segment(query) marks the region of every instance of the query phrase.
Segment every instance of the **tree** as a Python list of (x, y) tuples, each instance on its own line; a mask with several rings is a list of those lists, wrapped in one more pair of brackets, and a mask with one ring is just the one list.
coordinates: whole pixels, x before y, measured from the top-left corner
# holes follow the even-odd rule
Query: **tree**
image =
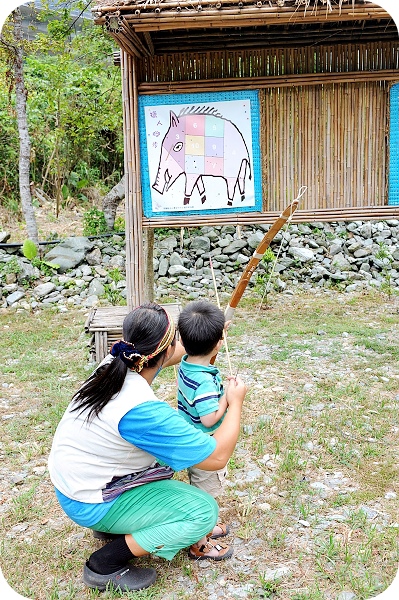
[(113, 229), (115, 220), (116, 211), (118, 206), (125, 196), (125, 176), (123, 176), (121, 180), (105, 195), (102, 201), (102, 205), (105, 219), (108, 229)]
[[(60, 8), (54, 10), (43, 0), (38, 18), (47, 24), (47, 33), (35, 33), (32, 41), (23, 40), (25, 85), (28, 91), (27, 104), (27, 116), (31, 142), (30, 181), (34, 183), (35, 194), (43, 192), (42, 196), (57, 199), (56, 214), (65, 205), (80, 204), (84, 206), (91, 200), (103, 196), (120, 181), (123, 171), (123, 139), (120, 71), (113, 64), (112, 58), (116, 43), (88, 18), (75, 30), (76, 15), (88, 8), (88, 1), (70, 0), (69, 4), (63, 0)], [(14, 88), (14, 77), (10, 78), (11, 68), (7, 76), (0, 61), (0, 117), (4, 126), (0, 132), (0, 202), (15, 210), (18, 189), (14, 144), (9, 142), (17, 137), (17, 129), (14, 125), (16, 112), (15, 94), (7, 96), (6, 88), (11, 80)], [(11, 24), (4, 28), (3, 43), (0, 47), (7, 56), (14, 45), (14, 35)]]
[(27, 119), (27, 92), (25, 84), (23, 59), (24, 55), (21, 16), (20, 10), (17, 8), (12, 13), (10, 18), (9, 39), (2, 33), (0, 36), (0, 42), (5, 50), (6, 58), (8, 64), (13, 73), (16, 102), (16, 111), (19, 139), (19, 187), (22, 210), (25, 220), (29, 238), (38, 245), (38, 232), (30, 188), (30, 172), (31, 144)]

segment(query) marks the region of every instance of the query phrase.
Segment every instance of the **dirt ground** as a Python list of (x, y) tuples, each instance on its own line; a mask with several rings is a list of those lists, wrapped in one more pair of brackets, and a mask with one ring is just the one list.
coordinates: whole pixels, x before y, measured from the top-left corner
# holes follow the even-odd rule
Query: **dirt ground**
[[(230, 355), (234, 370), (239, 370), (249, 387), (243, 415), (241, 438), (229, 466), (229, 484), (219, 503), (221, 520), (228, 522), (232, 530), (226, 542), (234, 546), (234, 558), (221, 564), (190, 561), (182, 550), (171, 563), (152, 557), (141, 562), (156, 567), (159, 579), (153, 588), (135, 595), (143, 600), (188, 600), (199, 597), (209, 600), (256, 600), (264, 598), (279, 600), (365, 600), (376, 596), (391, 583), (398, 567), (398, 438), (397, 413), (399, 406), (399, 298), (388, 299), (381, 294), (359, 295), (317, 291), (293, 295), (276, 294), (269, 310), (260, 312), (247, 299), (229, 331)], [(97, 545), (89, 531), (72, 524), (57, 505), (46, 467), (52, 436), (65, 404), (80, 380), (87, 376), (87, 342), (83, 331), (84, 313), (78, 310), (62, 314), (47, 310), (36, 313), (27, 321), (25, 312), (0, 312), (1, 394), (0, 413), (2, 421), (0, 497), (1, 531), (3, 542), (1, 564), (9, 582), (20, 593), (35, 600), (83, 600), (120, 598), (120, 594), (110, 591), (100, 595), (85, 589), (81, 581), (82, 564)], [(155, 386), (158, 397), (176, 405), (175, 374), (164, 371)], [(224, 352), (218, 358), (218, 365), (224, 375), (229, 372)]]
[[(39, 242), (51, 238), (83, 235), (83, 215), (86, 209), (81, 209), (77, 207), (68, 207), (62, 208), (57, 217), (55, 205), (49, 203), (35, 209), (35, 213), (39, 235)], [(14, 214), (7, 211), (4, 207), (0, 206), (0, 231), (6, 231), (12, 235), (8, 241), (11, 243), (23, 242), (27, 237), (25, 222)]]

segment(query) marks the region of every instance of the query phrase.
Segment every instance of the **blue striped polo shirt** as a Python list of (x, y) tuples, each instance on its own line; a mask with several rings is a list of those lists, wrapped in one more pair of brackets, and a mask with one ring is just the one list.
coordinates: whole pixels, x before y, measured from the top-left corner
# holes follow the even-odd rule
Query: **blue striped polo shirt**
[(201, 422), (200, 417), (209, 414), (218, 410), (219, 406), (219, 400), (223, 393), (223, 386), (220, 374), (219, 369), (212, 365), (206, 366), (187, 362), (187, 354), (182, 359), (178, 373), (178, 410), (185, 420), (189, 422), (202, 431), (208, 433), (214, 432), (220, 425), (223, 420), (224, 416), (213, 426), (209, 428), (205, 427)]

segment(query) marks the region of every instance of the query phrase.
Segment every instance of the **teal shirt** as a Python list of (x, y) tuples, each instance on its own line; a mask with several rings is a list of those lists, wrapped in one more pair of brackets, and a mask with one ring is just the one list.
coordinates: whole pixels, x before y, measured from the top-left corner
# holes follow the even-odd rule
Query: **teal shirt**
[(182, 359), (178, 373), (178, 410), (185, 420), (189, 422), (202, 431), (208, 433), (212, 433), (219, 427), (223, 420), (224, 416), (214, 425), (210, 428), (205, 427), (201, 422), (200, 417), (217, 411), (219, 407), (219, 401), (223, 393), (223, 386), (220, 374), (219, 369), (212, 365), (206, 366), (190, 363), (187, 362), (187, 354)]

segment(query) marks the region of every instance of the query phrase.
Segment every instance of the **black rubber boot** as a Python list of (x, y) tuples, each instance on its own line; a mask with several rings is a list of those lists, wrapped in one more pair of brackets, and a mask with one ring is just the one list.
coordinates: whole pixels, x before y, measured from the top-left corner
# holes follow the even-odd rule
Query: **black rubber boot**
[(105, 575), (98, 574), (90, 569), (86, 563), (83, 573), (83, 581), (85, 585), (91, 588), (95, 588), (100, 591), (104, 591), (112, 585), (115, 588), (119, 588), (123, 591), (134, 591), (144, 589), (149, 587), (156, 581), (156, 571), (152, 568), (139, 568), (128, 564), (124, 567), (112, 573)]

